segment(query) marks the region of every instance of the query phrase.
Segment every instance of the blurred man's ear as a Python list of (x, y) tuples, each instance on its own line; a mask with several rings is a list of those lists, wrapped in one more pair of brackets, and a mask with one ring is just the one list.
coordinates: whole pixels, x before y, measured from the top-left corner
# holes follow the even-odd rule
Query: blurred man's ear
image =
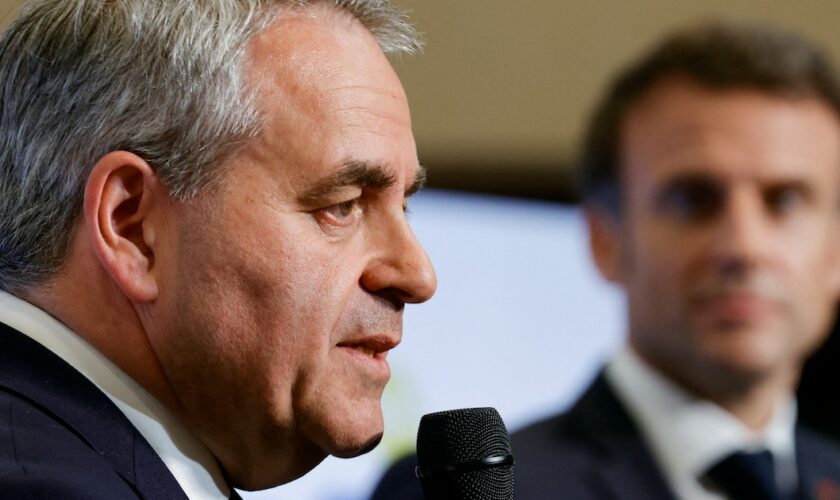
[(603, 277), (613, 283), (621, 283), (621, 262), (622, 258), (620, 216), (604, 207), (592, 205), (588, 205), (583, 208), (588, 228), (590, 251), (597, 267)]
[(110, 276), (114, 283), (130, 301), (141, 303), (150, 302), (157, 298), (158, 292), (157, 282), (153, 273), (155, 258), (156, 229), (150, 216), (154, 208), (164, 202), (165, 192), (154, 171), (146, 161), (134, 154), (123, 151), (114, 151), (102, 157), (93, 168), (87, 182), (84, 198), (84, 218), (88, 237), (100, 263)]

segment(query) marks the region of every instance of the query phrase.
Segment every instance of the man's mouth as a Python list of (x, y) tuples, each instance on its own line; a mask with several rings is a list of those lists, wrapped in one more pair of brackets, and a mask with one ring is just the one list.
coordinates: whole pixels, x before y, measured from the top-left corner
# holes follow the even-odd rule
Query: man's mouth
[(356, 346), (351, 348), (367, 356), (374, 357), (376, 353), (377, 352), (373, 349), (362, 346)]
[(722, 320), (737, 322), (754, 320), (774, 314), (777, 305), (775, 301), (767, 297), (754, 294), (721, 294), (723, 295), (710, 296), (694, 302), (699, 311)]
[(363, 355), (375, 359), (385, 359), (387, 352), (395, 347), (399, 344), (399, 339), (390, 336), (382, 335), (377, 336), (371, 336), (352, 339), (337, 344), (338, 347), (350, 349)]

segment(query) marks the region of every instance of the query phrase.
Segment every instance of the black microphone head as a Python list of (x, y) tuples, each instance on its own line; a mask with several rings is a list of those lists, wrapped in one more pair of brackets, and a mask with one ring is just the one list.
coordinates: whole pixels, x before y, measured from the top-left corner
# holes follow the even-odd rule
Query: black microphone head
[(469, 408), (428, 414), (422, 417), (419, 428), (417, 442), (418, 473), (426, 500), (511, 500), (513, 496), (513, 483), (514, 479), (513, 462), (509, 435), (502, 419), (494, 408)]

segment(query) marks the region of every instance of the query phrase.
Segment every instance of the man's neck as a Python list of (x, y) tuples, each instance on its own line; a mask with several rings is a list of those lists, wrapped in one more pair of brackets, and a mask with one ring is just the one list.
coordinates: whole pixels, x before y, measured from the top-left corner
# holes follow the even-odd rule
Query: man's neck
[(150, 343), (136, 312), (129, 301), (115, 289), (101, 268), (94, 266), (79, 266), (67, 265), (48, 282), (18, 294), (23, 299), (50, 314), (91, 345), (124, 371), (173, 412), (179, 413), (179, 406), (166, 381)]
[(713, 402), (741, 421), (744, 425), (753, 430), (763, 429), (772, 418), (777, 404), (780, 399), (792, 393), (798, 380), (799, 368), (780, 367), (761, 373), (745, 373), (723, 366), (718, 367), (714, 370), (704, 367), (692, 371), (692, 366), (673, 367), (669, 362), (662, 362), (630, 346), (636, 355), (659, 374), (698, 398)]
[(771, 420), (778, 401), (784, 395), (792, 393), (793, 385), (781, 380), (774, 380), (754, 385), (737, 393), (726, 393), (722, 391), (716, 394), (708, 392), (704, 393), (695, 392), (699, 397), (703, 397), (719, 405), (742, 422), (749, 428), (753, 430), (763, 429)]

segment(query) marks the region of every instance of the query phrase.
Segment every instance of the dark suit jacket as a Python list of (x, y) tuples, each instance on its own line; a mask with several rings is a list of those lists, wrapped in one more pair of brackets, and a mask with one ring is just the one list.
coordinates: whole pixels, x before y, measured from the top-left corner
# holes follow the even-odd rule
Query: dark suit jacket
[[(512, 435), (512, 445), (515, 458), (515, 500), (671, 500), (675, 498), (635, 424), (601, 374), (568, 412), (534, 424)], [(840, 500), (840, 450), (828, 441), (802, 429), (797, 429), (795, 439), (801, 492), (800, 499)], [(371, 500), (423, 500), (418, 481), (413, 476), (414, 456), (399, 462), (386, 473)]]
[(159, 457), (115, 405), (98, 388), (65, 362), (31, 339), (5, 325), (0, 324), (0, 499), (77, 499), (81, 500), (148, 499), (187, 499), (185, 494)]

